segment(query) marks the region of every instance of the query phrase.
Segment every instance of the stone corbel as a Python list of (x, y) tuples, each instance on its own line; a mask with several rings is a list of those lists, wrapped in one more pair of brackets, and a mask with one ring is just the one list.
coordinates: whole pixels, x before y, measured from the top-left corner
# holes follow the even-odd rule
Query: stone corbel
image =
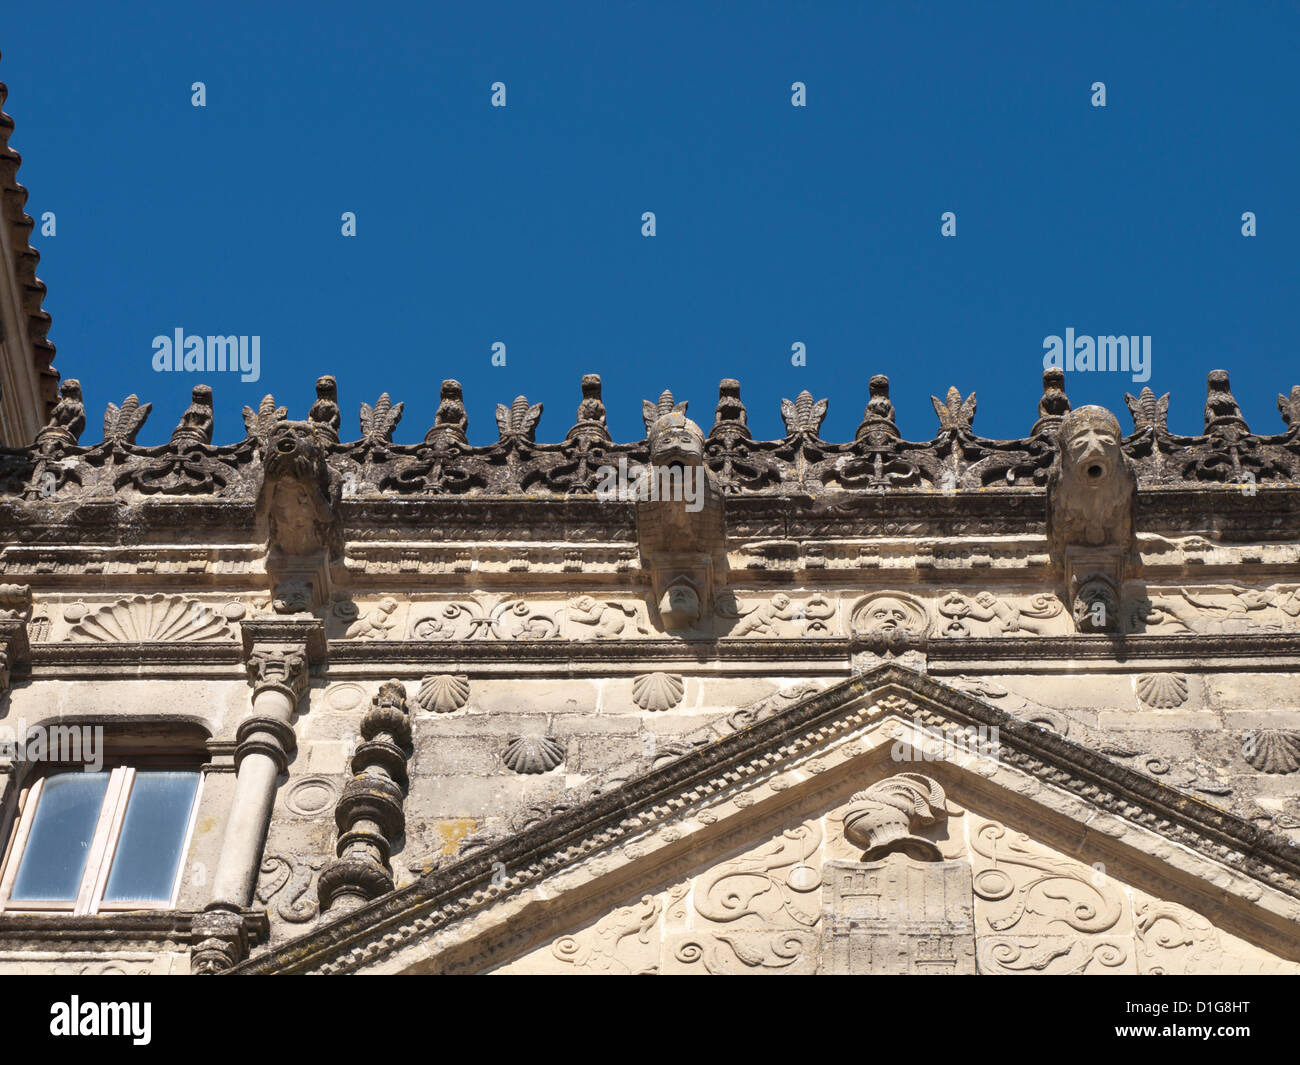
[(1130, 462), (1120, 447), (1122, 436), (1118, 421), (1109, 411), (1097, 406), (1083, 406), (1064, 415), (1059, 426), (1058, 453), (1048, 479), (1048, 533), (1051, 555), (1066, 600), (1080, 632), (1123, 632), (1121, 589), (1135, 567), (1134, 528), (1137, 483)]
[(685, 416), (686, 402), (674, 403), (671, 393), (665, 392), (656, 404), (646, 401), (643, 406), (649, 444), (651, 485), (649, 497), (636, 502), (637, 537), (641, 563), (651, 582), (653, 613), (663, 631), (682, 632), (698, 629), (713, 611), (716, 591), (722, 584), (726, 563), (723, 497), (704, 463), (704, 435), (698, 425)]
[(30, 649), (27, 627), (31, 616), (32, 598), (30, 586), (24, 585), (2, 584), (0, 588), (0, 693), (8, 691), (11, 671), (15, 666), (24, 665), (30, 660)]

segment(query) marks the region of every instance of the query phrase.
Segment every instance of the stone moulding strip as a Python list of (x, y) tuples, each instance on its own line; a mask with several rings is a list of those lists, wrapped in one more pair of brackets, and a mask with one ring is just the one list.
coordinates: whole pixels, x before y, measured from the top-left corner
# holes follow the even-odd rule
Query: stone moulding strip
[[(772, 766), (774, 750), (803, 748), (810, 732), (821, 742), (861, 723), (865, 713), (843, 714), (844, 706), (856, 700), (893, 694), (924, 706), (927, 714), (961, 724), (996, 726), (1007, 763), (1125, 820), (1147, 828), (1287, 894), (1300, 899), (1300, 855), (1288, 841), (1115, 762), (1049, 730), (1028, 723), (986, 703), (891, 662), (775, 712), (660, 767), (626, 781), (425, 875), (419, 880), (230, 971), (241, 973), (347, 972), (372, 957), (466, 917), (640, 831)], [(499, 886), (492, 883), (494, 870), (513, 870)], [(871, 718), (888, 717), (889, 711), (876, 709)]]
[[(77, 943), (94, 943), (101, 949), (116, 945), (119, 941), (193, 943), (192, 922), (198, 911), (164, 910), (139, 910), (79, 916), (57, 913), (0, 912), (0, 948), (14, 942), (59, 942), (62, 946)], [(251, 943), (258, 946), (269, 939), (269, 920), (266, 911), (249, 909), (243, 912)]]
[[(720, 673), (751, 663), (784, 667), (797, 675), (809, 668), (847, 671), (852, 653), (879, 651), (882, 645), (858, 638), (723, 639), (716, 642), (660, 639), (594, 641), (538, 640), (382, 641), (329, 639), (326, 654), (331, 665), (373, 667), (376, 676), (405, 666), (413, 670), (442, 665), (513, 665), (545, 669), (606, 665), (616, 673), (636, 672), (646, 665), (665, 664)], [(1233, 663), (1262, 671), (1300, 671), (1300, 633), (1247, 633), (1218, 635), (1136, 636), (1079, 635), (1048, 637), (955, 637), (900, 644), (897, 650), (921, 650), (936, 673), (998, 668), (1011, 672), (1077, 671), (1082, 662), (1095, 671), (1124, 672), (1132, 666), (1168, 662), (1183, 668)], [(244, 653), (238, 641), (215, 641), (127, 643), (56, 642), (31, 644), (31, 679), (38, 680), (52, 669), (109, 666), (240, 666)]]

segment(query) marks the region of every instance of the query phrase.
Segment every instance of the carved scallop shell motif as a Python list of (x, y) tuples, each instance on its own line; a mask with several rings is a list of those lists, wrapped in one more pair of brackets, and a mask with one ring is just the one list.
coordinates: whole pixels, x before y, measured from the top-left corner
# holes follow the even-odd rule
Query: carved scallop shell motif
[(565, 748), (558, 740), (548, 736), (516, 736), (510, 738), (502, 753), (503, 763), (512, 771), (522, 774), (540, 774), (550, 771), (562, 763), (565, 757)]
[(1243, 749), (1246, 759), (1255, 769), (1272, 774), (1284, 774), (1295, 772), (1300, 766), (1300, 734), (1275, 730), (1263, 730), (1253, 734), (1248, 734)]
[(158, 593), (150, 596), (137, 595), (86, 614), (70, 630), (68, 640), (80, 642), (157, 642), (219, 640), (233, 637), (227, 618), (219, 610), (196, 600), (187, 600)]
[(1152, 708), (1165, 709), (1180, 706), (1187, 700), (1188, 690), (1188, 677), (1174, 673), (1140, 674), (1136, 679), (1136, 690), (1138, 698), (1142, 703)]
[(469, 682), (466, 675), (441, 674), (424, 678), (415, 700), (420, 707), (427, 711), (438, 713), (449, 713), (459, 709), (467, 703), (469, 695)]
[(684, 683), (681, 676), (657, 672), (636, 677), (633, 681), (633, 699), (637, 706), (647, 711), (660, 711), (672, 708), (680, 702), (684, 693)]

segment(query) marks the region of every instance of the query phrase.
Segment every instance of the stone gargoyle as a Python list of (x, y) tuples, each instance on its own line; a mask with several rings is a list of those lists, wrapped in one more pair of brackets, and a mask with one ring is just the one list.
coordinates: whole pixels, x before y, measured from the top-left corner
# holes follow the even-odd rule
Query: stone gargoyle
[(1121, 628), (1121, 589), (1132, 561), (1137, 484), (1131, 464), (1121, 447), (1122, 434), (1116, 417), (1100, 406), (1083, 406), (1070, 411), (1062, 418), (1058, 434), (1059, 452), (1048, 479), (1047, 529), (1052, 558), (1061, 573), (1071, 611), (1081, 632), (1116, 632)]
[(325, 444), (315, 426), (308, 422), (280, 421), (270, 430), (264, 446), (263, 477), (257, 508), (259, 528), (266, 531), (268, 546), (267, 568), (274, 587), (287, 581), (305, 581), (311, 586), (313, 605), (320, 605), (328, 598), (327, 577), (330, 562), (342, 557), (343, 545), (338, 510), (340, 484), (326, 462)]

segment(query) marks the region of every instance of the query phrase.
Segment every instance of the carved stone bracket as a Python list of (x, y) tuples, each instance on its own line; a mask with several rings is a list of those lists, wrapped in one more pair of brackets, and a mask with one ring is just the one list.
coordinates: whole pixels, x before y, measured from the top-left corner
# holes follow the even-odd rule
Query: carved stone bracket
[(24, 585), (2, 584), (0, 588), (0, 694), (8, 690), (11, 670), (17, 665), (26, 663), (31, 655), (27, 628), (31, 613), (32, 599), (30, 586)]

